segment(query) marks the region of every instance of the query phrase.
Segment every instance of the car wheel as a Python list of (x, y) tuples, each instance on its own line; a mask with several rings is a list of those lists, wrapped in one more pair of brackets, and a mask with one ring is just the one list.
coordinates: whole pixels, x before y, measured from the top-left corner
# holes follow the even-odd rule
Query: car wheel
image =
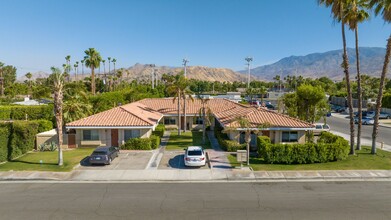
[(110, 156), (108, 163), (108, 165), (110, 165), (112, 161), (112, 158)]

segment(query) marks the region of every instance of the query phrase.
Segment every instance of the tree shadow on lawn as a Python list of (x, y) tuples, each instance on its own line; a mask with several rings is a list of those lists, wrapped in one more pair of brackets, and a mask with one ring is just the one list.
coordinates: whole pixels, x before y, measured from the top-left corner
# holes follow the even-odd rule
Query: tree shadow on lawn
[(38, 162), (25, 161), (21, 160), (12, 160), (7, 163), (20, 163), (29, 164), (44, 165), (58, 165), (58, 163), (47, 163), (43, 161), (42, 163)]

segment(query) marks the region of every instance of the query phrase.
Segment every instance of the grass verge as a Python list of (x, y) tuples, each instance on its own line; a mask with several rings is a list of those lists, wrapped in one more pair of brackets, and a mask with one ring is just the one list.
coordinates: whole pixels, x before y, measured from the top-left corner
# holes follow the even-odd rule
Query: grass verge
[(188, 146), (201, 146), (205, 149), (210, 149), (211, 147), (210, 141), (209, 140), (207, 136), (205, 144), (202, 143), (202, 132), (198, 131), (194, 131), (182, 132), (180, 136), (178, 136), (177, 131), (171, 131), (170, 137), (166, 146), (166, 150), (182, 150)]
[[(32, 152), (25, 155), (19, 158), (5, 163), (0, 165), (0, 171), (11, 171), (9, 170), (18, 171), (46, 171), (61, 172), (72, 171), (73, 167), (80, 163), (81, 160), (87, 156), (89, 156), (95, 148), (77, 148), (79, 149), (63, 151), (64, 166), (57, 166), (58, 156), (58, 151), (48, 152)], [(42, 165), (40, 162), (42, 159)]]
[[(371, 152), (370, 147), (363, 147), (361, 151), (356, 151), (356, 155), (349, 156), (346, 160), (341, 161), (329, 162), (325, 163), (305, 164), (292, 164), (288, 165), (284, 164), (266, 164), (263, 159), (257, 158), (250, 158), (250, 165), (254, 171), (266, 171), (301, 170), (380, 170), (387, 170), (391, 169), (391, 152), (386, 151), (377, 149), (377, 155), (373, 155), (369, 152)], [(232, 166), (241, 166), (236, 160), (236, 155), (229, 155), (228, 158)]]

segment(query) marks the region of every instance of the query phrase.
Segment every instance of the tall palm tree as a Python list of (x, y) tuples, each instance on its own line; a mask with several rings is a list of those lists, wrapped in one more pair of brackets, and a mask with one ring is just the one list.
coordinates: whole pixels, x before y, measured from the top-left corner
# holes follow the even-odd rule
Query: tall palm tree
[(206, 142), (206, 126), (211, 124), (210, 116), (212, 115), (212, 112), (209, 106), (208, 107), (209, 98), (201, 97), (200, 93), (198, 96), (198, 98), (201, 102), (202, 107), (201, 107), (199, 111), (199, 115), (202, 117), (203, 121), (203, 136), (202, 143), (205, 144)]
[(265, 86), (261, 86), (259, 89), (259, 93), (261, 96), (261, 103), (263, 103), (263, 98), (264, 96), (267, 92), (267, 88)]
[(108, 59), (109, 69), (108, 74), (110, 74), (110, 69), (111, 57), (106, 58)]
[(187, 78), (184, 79), (184, 84), (186, 85), (181, 92), (182, 92), (182, 96), (184, 104), (183, 106), (184, 120), (184, 132), (186, 132), (187, 128), (187, 122), (186, 105), (188, 100), (194, 102), (194, 99), (192, 95), (193, 93), (189, 88), (189, 83)]
[[(376, 154), (376, 140), (378, 133), (379, 120), (379, 116), (381, 108), (384, 88), (386, 76), (388, 71), (388, 67), (390, 59), (391, 53), (391, 34), (387, 40), (387, 44), (385, 57), (382, 71), (380, 81), (380, 85), (376, 103), (376, 108), (375, 113), (373, 130), (372, 137), (372, 145), (371, 152), (372, 154)], [(375, 9), (375, 14), (377, 15), (381, 14), (385, 22), (390, 23), (391, 21), (391, 1), (389, 0), (371, 0), (369, 5)]]
[(277, 76), (273, 77), (273, 81), (274, 79), (277, 83), (279, 90), (280, 92), (281, 90), (281, 76), (279, 75), (275, 75)]
[(56, 121), (56, 125), (58, 145), (58, 165), (61, 166), (63, 165), (62, 142), (63, 143), (63, 108), (62, 110), (63, 104), (63, 98), (64, 78), (64, 74), (68, 68), (68, 66), (65, 66), (63, 74), (58, 68), (51, 67), (54, 76), (53, 79), (54, 107)]
[(93, 48), (89, 48), (89, 49), (85, 51), (86, 57), (86, 67), (87, 67), (91, 68), (91, 91), (94, 96), (96, 91), (95, 84), (95, 74), (94, 72), (95, 68), (99, 67), (102, 59), (99, 52), (97, 51)]
[(75, 81), (77, 81), (77, 70), (78, 64), (75, 63), (74, 65), (75, 77)]
[(0, 81), (1, 85), (0, 90), (2, 98), (4, 95), (4, 82), (3, 71), (4, 63), (0, 62)]
[(180, 137), (181, 133), (181, 107), (182, 91), (186, 89), (184, 88), (187, 88), (187, 84), (184, 76), (183, 73), (179, 73), (181, 74), (176, 75), (173, 81), (167, 87), (167, 93), (174, 96), (173, 101), (174, 104), (176, 100), (177, 101), (177, 105), (178, 121), (178, 134)]
[(64, 79), (66, 79), (69, 84), (70, 81), (70, 75), (68, 71), (69, 68), (67, 64), (63, 64), (62, 66), (64, 70)]
[(25, 74), (26, 78), (28, 79), (29, 85), (29, 92), (31, 92), (32, 88), (31, 89), (32, 85), (31, 82), (32, 74), (29, 72)]
[[(79, 61), (76, 61), (76, 67), (77, 67), (76, 71), (76, 75), (78, 75), (79, 74), (78, 69), (79, 65)], [(77, 79), (76, 78), (76, 80), (77, 80)]]
[(82, 77), (84, 77), (84, 67), (85, 59), (84, 59), (80, 61), (82, 65)]
[(117, 83), (121, 83), (123, 74), (123, 70), (119, 69), (118, 71), (117, 69), (116, 75), (118, 79), (119, 82)]
[(114, 66), (114, 73), (116, 73), (116, 61), (118, 61), (114, 58), (113, 57), (112, 62)]
[(350, 126), (350, 154), (355, 154), (354, 141), (354, 124), (353, 111), (352, 96), (350, 80), (349, 67), (349, 63), (347, 51), (345, 31), (346, 17), (344, 14), (346, 5), (350, 0), (318, 0), (318, 4), (323, 5), (327, 7), (331, 7), (331, 11), (334, 19), (339, 22), (341, 22), (341, 28), (343, 47), (343, 59), (342, 66), (344, 70), (347, 90), (347, 98), (349, 110)]
[(80, 119), (88, 116), (92, 114), (92, 106), (88, 101), (88, 96), (85, 92), (81, 91), (76, 91), (73, 89), (68, 89), (64, 91), (66, 97), (68, 97), (65, 102), (64, 100), (63, 107), (63, 118), (65, 123), (66, 123)]
[(358, 24), (363, 22), (369, 19), (368, 7), (369, 7), (367, 0), (352, 0), (346, 5), (344, 14), (349, 28), (355, 32), (355, 42), (356, 58), (357, 80), (358, 107), (358, 120), (357, 137), (357, 141), (356, 150), (361, 150), (361, 141), (362, 119), (362, 89), (361, 82), (360, 65), (360, 61), (358, 41)]
[(71, 68), (71, 66), (70, 61), (71, 57), (72, 56), (68, 55), (65, 57), (66, 61), (67, 69), (65, 70), (69, 73), (67, 74), (70, 74)]

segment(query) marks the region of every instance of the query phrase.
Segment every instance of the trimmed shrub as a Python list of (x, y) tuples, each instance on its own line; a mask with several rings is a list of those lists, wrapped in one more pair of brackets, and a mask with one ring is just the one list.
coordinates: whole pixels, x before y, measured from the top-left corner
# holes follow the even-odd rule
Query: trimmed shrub
[(312, 143), (302, 144), (267, 144), (264, 148), (264, 154), (261, 155), (267, 163), (276, 164), (299, 164), (322, 163), (332, 161), (342, 160), (347, 158), (349, 151), (349, 146), (346, 140), (342, 141), (339, 139), (334, 143), (320, 143), (316, 144)]
[(8, 150), (9, 141), (11, 130), (11, 123), (0, 123), (0, 162), (3, 162), (7, 160)]
[(131, 138), (124, 144), (121, 147), (122, 150), (150, 150), (152, 149), (151, 144), (152, 146), (151, 139), (149, 138)]
[(11, 119), (11, 115), (12, 107), (10, 106), (0, 106), (0, 120), (7, 120)]
[(267, 136), (258, 136), (257, 139), (258, 155), (260, 156), (265, 154), (265, 150), (267, 145), (271, 144), (271, 141), (269, 137)]
[(159, 136), (153, 135), (150, 136), (151, 142), (151, 148), (153, 149), (157, 149), (159, 147), (160, 143), (161, 140)]
[(222, 145), (221, 145), (226, 151), (231, 152), (236, 152), (238, 150), (245, 150), (246, 148), (246, 144), (240, 144), (236, 141), (232, 140), (222, 140)]
[(35, 145), (35, 137), (38, 132), (39, 123), (32, 121), (13, 121), (12, 126), (10, 138), (10, 143), (8, 147), (8, 159), (11, 160), (28, 152), (29, 151), (33, 150)]
[(163, 124), (159, 124), (155, 129), (156, 130), (152, 132), (152, 134), (160, 137), (160, 138), (163, 137), (165, 130), (165, 126)]
[(44, 120), (46, 119), (43, 119), (39, 120), (35, 120), (35, 122), (37, 122), (39, 126), (38, 127), (38, 133), (39, 133), (51, 130), (53, 129), (53, 125), (52, 121)]

